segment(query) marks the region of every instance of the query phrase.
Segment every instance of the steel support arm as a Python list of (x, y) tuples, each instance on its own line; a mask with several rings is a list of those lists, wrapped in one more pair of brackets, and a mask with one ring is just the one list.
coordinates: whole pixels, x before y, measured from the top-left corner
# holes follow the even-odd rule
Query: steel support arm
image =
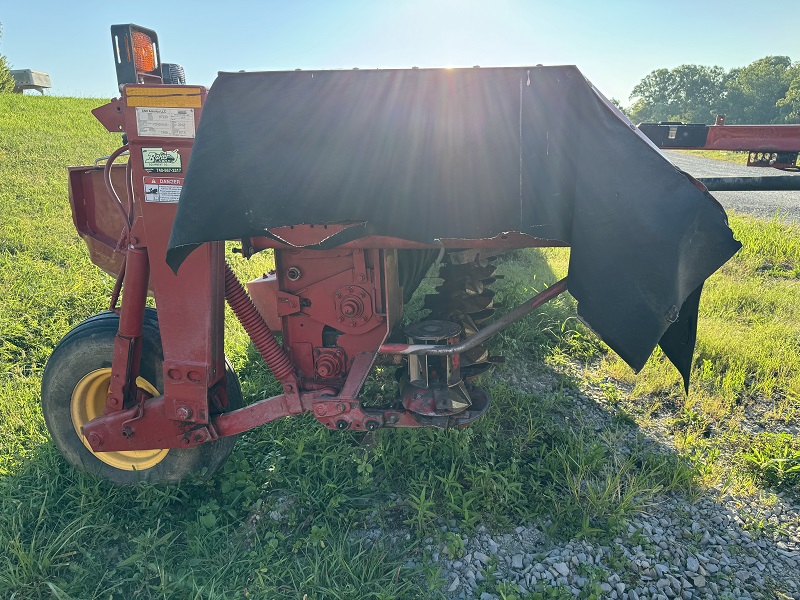
[(498, 319), (490, 325), (456, 345), (420, 345), (398, 344), (385, 344), (381, 346), (379, 352), (386, 354), (416, 354), (437, 355), (460, 354), (482, 343), (503, 329), (534, 311), (539, 306), (567, 290), (567, 278), (563, 278), (552, 286), (543, 291)]

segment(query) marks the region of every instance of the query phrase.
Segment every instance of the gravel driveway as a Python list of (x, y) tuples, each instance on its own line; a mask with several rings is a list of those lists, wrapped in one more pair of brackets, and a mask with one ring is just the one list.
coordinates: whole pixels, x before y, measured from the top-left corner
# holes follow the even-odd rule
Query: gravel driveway
[[(441, 531), (460, 536), (464, 549), (456, 556), (449, 555), (447, 546), (428, 538), (425, 548), (440, 571), (443, 584), (440, 591), (447, 600), (494, 600), (527, 598), (631, 600), (800, 600), (800, 503), (783, 492), (766, 501), (764, 495), (738, 496), (716, 489), (694, 498), (672, 493), (656, 494), (647, 510), (632, 517), (617, 537), (605, 543), (591, 543), (584, 539), (556, 540), (544, 533), (547, 523), (522, 525), (510, 531), (493, 533), (483, 526), (469, 534), (460, 531), (456, 522), (439, 521)], [(557, 379), (529, 373), (523, 364), (514, 364), (504, 373), (510, 384), (536, 395), (563, 394), (558, 414), (578, 430), (595, 431), (598, 437), (612, 443), (612, 451), (624, 455), (642, 447), (668, 454), (676, 453), (673, 437), (668, 431), (667, 416), (654, 417), (651, 424), (643, 428), (613, 420), (613, 409), (599, 387), (587, 384), (578, 392), (563, 392)], [(518, 595), (503, 595), (483, 591), (487, 577), (516, 586)], [(410, 560), (407, 567), (422, 567), (422, 561)]]
[[(732, 210), (743, 213), (748, 213), (761, 218), (771, 218), (777, 215), (786, 222), (800, 223), (800, 191), (764, 191), (762, 192), (714, 192), (713, 194), (727, 210)], [(699, 157), (676, 151), (663, 151), (668, 159), (679, 168), (697, 178), (708, 177), (759, 177), (791, 175), (800, 177), (800, 173), (767, 168), (748, 167), (727, 162)]]

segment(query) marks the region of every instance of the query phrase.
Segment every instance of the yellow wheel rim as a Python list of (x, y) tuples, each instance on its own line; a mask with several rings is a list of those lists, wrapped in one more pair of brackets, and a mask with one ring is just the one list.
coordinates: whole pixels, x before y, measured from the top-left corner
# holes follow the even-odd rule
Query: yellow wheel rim
[[(71, 398), (70, 411), (73, 425), (76, 433), (88, 450), (101, 461), (115, 468), (130, 471), (139, 471), (151, 468), (161, 462), (170, 450), (166, 449), (142, 450), (101, 452), (95, 453), (81, 431), (81, 427), (86, 423), (103, 414), (111, 378), (111, 368), (103, 368), (91, 372), (82, 378), (75, 387)], [(154, 386), (140, 376), (136, 381), (137, 386), (153, 396), (160, 395)]]

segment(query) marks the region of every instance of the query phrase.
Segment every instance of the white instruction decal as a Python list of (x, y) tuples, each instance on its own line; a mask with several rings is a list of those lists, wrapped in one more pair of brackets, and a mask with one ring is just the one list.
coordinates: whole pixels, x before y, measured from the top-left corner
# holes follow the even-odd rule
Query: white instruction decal
[(168, 108), (136, 107), (136, 115), (138, 136), (162, 137), (195, 138), (194, 108)]
[(182, 178), (144, 177), (145, 199), (146, 202), (172, 203), (178, 203), (184, 179)]
[(182, 171), (180, 154), (178, 150), (165, 150), (161, 148), (142, 148), (143, 165), (145, 170), (149, 173), (179, 173)]

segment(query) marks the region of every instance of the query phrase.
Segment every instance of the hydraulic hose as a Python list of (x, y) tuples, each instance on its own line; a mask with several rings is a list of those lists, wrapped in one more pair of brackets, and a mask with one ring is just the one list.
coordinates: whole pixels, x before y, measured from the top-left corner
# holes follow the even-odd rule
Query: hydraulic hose
[[(111, 179), (111, 168), (118, 157), (129, 150), (128, 146), (124, 145), (111, 154), (107, 159), (103, 171), (104, 178), (104, 183), (109, 194), (116, 202), (114, 203), (121, 215), (123, 219), (125, 234), (125, 241), (130, 233), (132, 213), (127, 212), (123, 205), (119, 196), (113, 186)], [(128, 186), (129, 203), (132, 208), (132, 193)], [(130, 181), (129, 173), (126, 169), (126, 180)]]

